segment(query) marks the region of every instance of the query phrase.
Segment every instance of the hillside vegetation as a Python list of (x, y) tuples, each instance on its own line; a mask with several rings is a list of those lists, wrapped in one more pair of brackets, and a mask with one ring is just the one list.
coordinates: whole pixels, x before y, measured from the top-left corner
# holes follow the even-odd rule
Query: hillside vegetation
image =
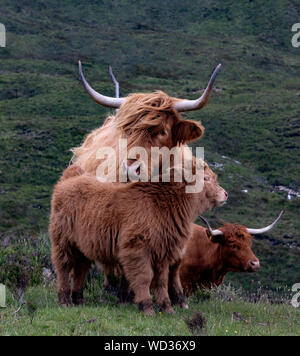
[(189, 300), (189, 310), (176, 309), (176, 315), (168, 315), (162, 314), (157, 311), (154, 317), (148, 317), (141, 314), (136, 306), (130, 305), (117, 305), (116, 300), (105, 294), (101, 288), (93, 283), (89, 283), (85, 294), (86, 304), (81, 307), (62, 308), (57, 305), (55, 288), (51, 285), (29, 288), (25, 295), (27, 302), (20, 311), (16, 313), (19, 304), (9, 295), (7, 307), (0, 312), (0, 335), (13, 336), (35, 336), (39, 335), (48, 336), (251, 336), (300, 336), (300, 310), (284, 304), (272, 304), (262, 295), (260, 300), (245, 301), (238, 293), (228, 286), (208, 293), (206, 292), (200, 293)]
[(205, 214), (216, 228), (222, 220), (242, 223), (254, 228), (267, 225), (284, 209), (285, 213), (281, 221), (268, 235), (258, 236), (254, 243), (254, 251), (261, 261), (261, 270), (255, 274), (230, 274), (226, 279), (237, 286), (243, 285), (244, 290), (255, 291), (262, 286), (273, 292), (299, 282), (300, 268), (300, 222), (299, 218), (300, 198), (293, 195), (287, 200), (287, 192), (278, 190), (279, 185), (300, 192), (300, 76), (299, 49), (291, 47), (291, 26), (300, 20), (300, 2), (287, 0), (197, 1), (192, 0), (138, 1), (121, 0), (109, 1), (45, 0), (31, 1), (1, 0), (0, 22), (5, 24), (7, 32), (7, 47), (0, 50), (0, 281), (15, 283), (26, 271), (31, 285), (40, 283), (42, 268), (50, 266), (47, 230), (51, 192), (62, 171), (68, 164), (71, 158), (70, 148), (79, 145), (87, 133), (101, 124), (110, 111), (95, 104), (85, 93), (78, 79), (77, 60), (82, 60), (86, 77), (96, 90), (111, 96), (115, 91), (108, 74), (108, 65), (112, 66), (119, 81), (122, 95), (137, 91), (147, 92), (160, 89), (175, 97), (196, 98), (205, 86), (212, 70), (220, 61), (222, 65), (209, 105), (201, 111), (189, 113), (187, 117), (201, 121), (206, 128), (205, 137), (196, 144), (205, 147), (206, 159), (219, 177), (220, 184), (229, 192), (230, 198), (226, 206)]

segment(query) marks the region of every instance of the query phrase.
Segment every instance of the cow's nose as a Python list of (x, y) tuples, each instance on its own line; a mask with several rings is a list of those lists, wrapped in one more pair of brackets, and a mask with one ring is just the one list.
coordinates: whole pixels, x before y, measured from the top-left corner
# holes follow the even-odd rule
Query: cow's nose
[(228, 194), (224, 189), (224, 193), (227, 200), (228, 197)]
[(260, 263), (259, 260), (254, 260), (250, 261), (250, 263), (251, 269), (255, 271), (256, 270), (260, 267)]

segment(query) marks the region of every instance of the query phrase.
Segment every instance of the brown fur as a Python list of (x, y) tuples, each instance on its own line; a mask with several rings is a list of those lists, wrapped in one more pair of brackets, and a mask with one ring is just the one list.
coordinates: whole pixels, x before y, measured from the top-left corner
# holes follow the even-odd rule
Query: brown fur
[[(97, 168), (103, 160), (96, 158), (97, 151), (103, 147), (112, 147), (117, 154), (117, 163), (118, 161), (118, 140), (121, 138), (128, 140), (128, 150), (133, 147), (142, 147), (146, 149), (150, 160), (150, 151), (151, 147), (166, 147), (170, 149), (198, 139), (204, 134), (204, 128), (199, 123), (189, 120), (183, 120), (180, 114), (173, 109), (174, 99), (163, 92), (159, 91), (151, 94), (132, 94), (127, 97), (125, 102), (118, 111), (115, 117), (111, 116), (107, 118), (103, 126), (95, 130), (89, 134), (81, 146), (73, 149), (74, 155), (72, 161), (89, 173), (96, 175)], [(117, 167), (117, 179), (118, 175), (119, 167)]]
[[(119, 296), (120, 302), (133, 302), (133, 294), (129, 287), (128, 283), (124, 277), (123, 272), (119, 265), (102, 264), (98, 261), (98, 265), (104, 273), (104, 288), (109, 292), (111, 292)], [(217, 175), (211, 170), (206, 162), (204, 162), (204, 170), (206, 189), (205, 197), (215, 206), (220, 204), (219, 203), (226, 199), (227, 193), (219, 185), (217, 179)], [(81, 168), (76, 165), (72, 165), (65, 170), (61, 179), (62, 180), (77, 176), (85, 173)], [(169, 287), (169, 293), (171, 298), (172, 304), (184, 305), (184, 301), (179, 299), (178, 298), (172, 287)], [(177, 283), (171, 280), (173, 275), (179, 277), (178, 269), (180, 265), (172, 266), (172, 273), (170, 273), (170, 278), (169, 285), (171, 286)], [(119, 277), (121, 277), (121, 286), (119, 286)], [(193, 161), (194, 157), (192, 157)]]
[(164, 312), (173, 312), (168, 293), (169, 271), (173, 297), (184, 302), (178, 267), (191, 232), (192, 222), (198, 214), (215, 206), (221, 201), (220, 192), (224, 201), (224, 191), (216, 184), (206, 182), (202, 193), (186, 194), (185, 189), (186, 183), (134, 183), (122, 184), (100, 183), (92, 176), (86, 174), (78, 175), (83, 172), (74, 168), (74, 178), (68, 175), (57, 183), (52, 198), (50, 225), (49, 229), (52, 243), (52, 260), (57, 273), (59, 302), (66, 305), (71, 304), (69, 278), (72, 277), (72, 300), (74, 304), (82, 302), (83, 286), (92, 261), (98, 262), (109, 269), (120, 266), (135, 295), (135, 300), (146, 314), (153, 314), (150, 290), (150, 284), (153, 286), (157, 303)]
[(190, 294), (197, 289), (202, 287), (206, 288), (210, 288), (221, 284), (227, 272), (231, 271), (242, 272), (246, 271), (250, 272), (254, 270), (250, 263), (258, 260), (251, 250), (252, 242), (252, 237), (247, 231), (245, 227), (241, 225), (234, 225), (229, 223), (225, 223), (219, 230), (223, 231), (224, 236), (214, 236), (211, 241), (208, 237), (206, 228), (194, 224), (192, 238), (189, 240), (186, 251), (180, 266), (180, 277), (182, 285), (186, 294)]
[(62, 176), (60, 180), (64, 180), (78, 176), (83, 175), (85, 172), (82, 168), (76, 165), (71, 165), (64, 171)]
[[(117, 163), (118, 161), (118, 138), (126, 138), (128, 141), (128, 150), (132, 147), (140, 146), (145, 148), (148, 152), (149, 159), (151, 158), (150, 151), (151, 147), (165, 147), (172, 148), (176, 146), (183, 147), (185, 143), (193, 141), (201, 137), (205, 129), (196, 122), (186, 120), (182, 120), (180, 114), (173, 109), (174, 99), (161, 92), (149, 94), (134, 94), (127, 97), (126, 101), (118, 111), (116, 117), (111, 116), (107, 118), (104, 124), (101, 128), (94, 130), (86, 139), (82, 146), (74, 149), (73, 165), (66, 170), (61, 180), (66, 179), (83, 174), (83, 170), (95, 176), (97, 168), (101, 162), (96, 156), (97, 151), (102, 147), (108, 146), (114, 148), (117, 153)], [(113, 276), (116, 270), (122, 275), (118, 264), (99, 260), (98, 261), (104, 271), (106, 276), (105, 284), (109, 287)], [(219, 197), (215, 201), (209, 193), (215, 189), (219, 192), (215, 195), (224, 195), (224, 190), (217, 185), (216, 178), (212, 173), (210, 182), (207, 182), (207, 186), (205, 199), (213, 205), (217, 205)], [(179, 268), (179, 264), (175, 264), (171, 269), (170, 277), (171, 285), (175, 286), (180, 283), (178, 274)], [(174, 299), (179, 299), (180, 288), (175, 287), (172, 292)], [(77, 293), (73, 287), (74, 302), (82, 299), (80, 292)], [(168, 309), (168, 303), (164, 301), (165, 309)], [(83, 288), (80, 281), (79, 286), (77, 289)], [(210, 170), (206, 164), (206, 171)], [(117, 165), (117, 178), (119, 169)], [(82, 271), (84, 280), (85, 272)], [(63, 296), (61, 300), (65, 300)], [(86, 262), (84, 258), (81, 259)]]

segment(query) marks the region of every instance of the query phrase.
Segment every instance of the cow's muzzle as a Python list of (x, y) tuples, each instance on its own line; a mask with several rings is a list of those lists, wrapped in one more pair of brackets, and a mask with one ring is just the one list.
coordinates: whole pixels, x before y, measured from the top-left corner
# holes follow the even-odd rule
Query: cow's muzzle
[(253, 272), (257, 271), (260, 267), (260, 263), (259, 260), (253, 260), (249, 262), (248, 266), (248, 270), (249, 272)]

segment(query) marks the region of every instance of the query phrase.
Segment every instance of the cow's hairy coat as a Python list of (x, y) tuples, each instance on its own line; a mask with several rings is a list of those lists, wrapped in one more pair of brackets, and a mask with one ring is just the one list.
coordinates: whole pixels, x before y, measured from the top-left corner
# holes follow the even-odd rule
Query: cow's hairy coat
[(98, 262), (109, 269), (120, 266), (135, 295), (135, 300), (146, 314), (153, 314), (150, 290), (152, 284), (158, 305), (164, 312), (173, 312), (168, 293), (168, 281), (171, 281), (171, 295), (180, 305), (185, 306), (179, 275), (179, 265), (192, 230), (192, 223), (198, 214), (215, 206), (219, 200), (220, 186), (205, 182), (203, 192), (191, 194), (185, 192), (186, 183), (145, 183), (141, 182), (124, 184), (100, 183), (94, 176), (84, 173), (79, 167), (73, 166), (71, 174), (68, 169), (56, 186), (52, 197), (50, 225), (49, 229), (52, 243), (52, 259), (58, 278), (59, 299), (61, 304), (71, 304), (69, 277), (72, 276), (72, 301), (76, 304), (81, 303), (84, 283), (92, 261)]
[(224, 235), (214, 236), (210, 239), (206, 229), (198, 225), (194, 224), (193, 229), (193, 234), (187, 245), (186, 252), (180, 266), (180, 279), (186, 295), (188, 295), (199, 288), (210, 288), (221, 284), (225, 276), (229, 271), (242, 272), (252, 272), (256, 269), (251, 265), (258, 260), (251, 250), (252, 242), (252, 237), (247, 231), (246, 227), (235, 224), (225, 223), (219, 228)]
[[(217, 183), (216, 177), (205, 162), (203, 167), (210, 179), (206, 181), (202, 193), (186, 194), (186, 183), (118, 183), (120, 165), (119, 139), (127, 139), (127, 150), (137, 147), (143, 147), (149, 156), (148, 169), (151, 169), (151, 147), (177, 148), (176, 154), (182, 156), (188, 142), (194, 141), (203, 135), (204, 129), (199, 123), (189, 120), (183, 120), (181, 116), (174, 108), (175, 100), (161, 91), (149, 94), (130, 94), (115, 115), (107, 118), (103, 126), (95, 130), (89, 135), (81, 146), (74, 149), (73, 165), (67, 168), (54, 190), (52, 201), (50, 232), (52, 243), (52, 258), (58, 278), (59, 303), (68, 305), (72, 302), (79, 305), (82, 301), (85, 280), (92, 261), (100, 264), (106, 275), (118, 272), (134, 292), (136, 301), (145, 314), (153, 314), (150, 286), (154, 289), (156, 300), (160, 308), (166, 312), (173, 312), (168, 292), (168, 282), (172, 302), (186, 307), (179, 276), (179, 266), (187, 242), (191, 234), (192, 223), (197, 214), (201, 213), (226, 200), (227, 194)], [(96, 156), (102, 147), (112, 148), (116, 154), (116, 166), (107, 172), (106, 183), (100, 183), (95, 177), (98, 168), (103, 159)], [(70, 288), (69, 277), (72, 277), (72, 294)], [(107, 183), (114, 180), (114, 172), (117, 179), (117, 183)]]
[[(181, 116), (173, 107), (176, 99), (170, 97), (161, 91), (148, 94), (138, 93), (129, 95), (124, 103), (117, 112), (116, 116), (109, 116), (103, 125), (89, 134), (81, 146), (73, 149), (73, 154), (72, 162), (79, 166), (87, 172), (96, 175), (97, 169), (104, 159), (96, 158), (100, 148), (109, 147), (113, 148), (116, 153), (117, 162), (116, 173), (117, 181), (119, 176), (119, 139), (127, 139), (127, 147), (128, 151), (134, 147), (142, 147), (146, 149), (149, 159), (151, 158), (151, 147), (166, 147), (170, 149), (201, 138), (204, 132), (203, 126), (197, 122), (190, 120), (183, 120)], [(111, 182), (115, 171), (111, 169), (112, 176), (107, 175), (106, 180)]]

